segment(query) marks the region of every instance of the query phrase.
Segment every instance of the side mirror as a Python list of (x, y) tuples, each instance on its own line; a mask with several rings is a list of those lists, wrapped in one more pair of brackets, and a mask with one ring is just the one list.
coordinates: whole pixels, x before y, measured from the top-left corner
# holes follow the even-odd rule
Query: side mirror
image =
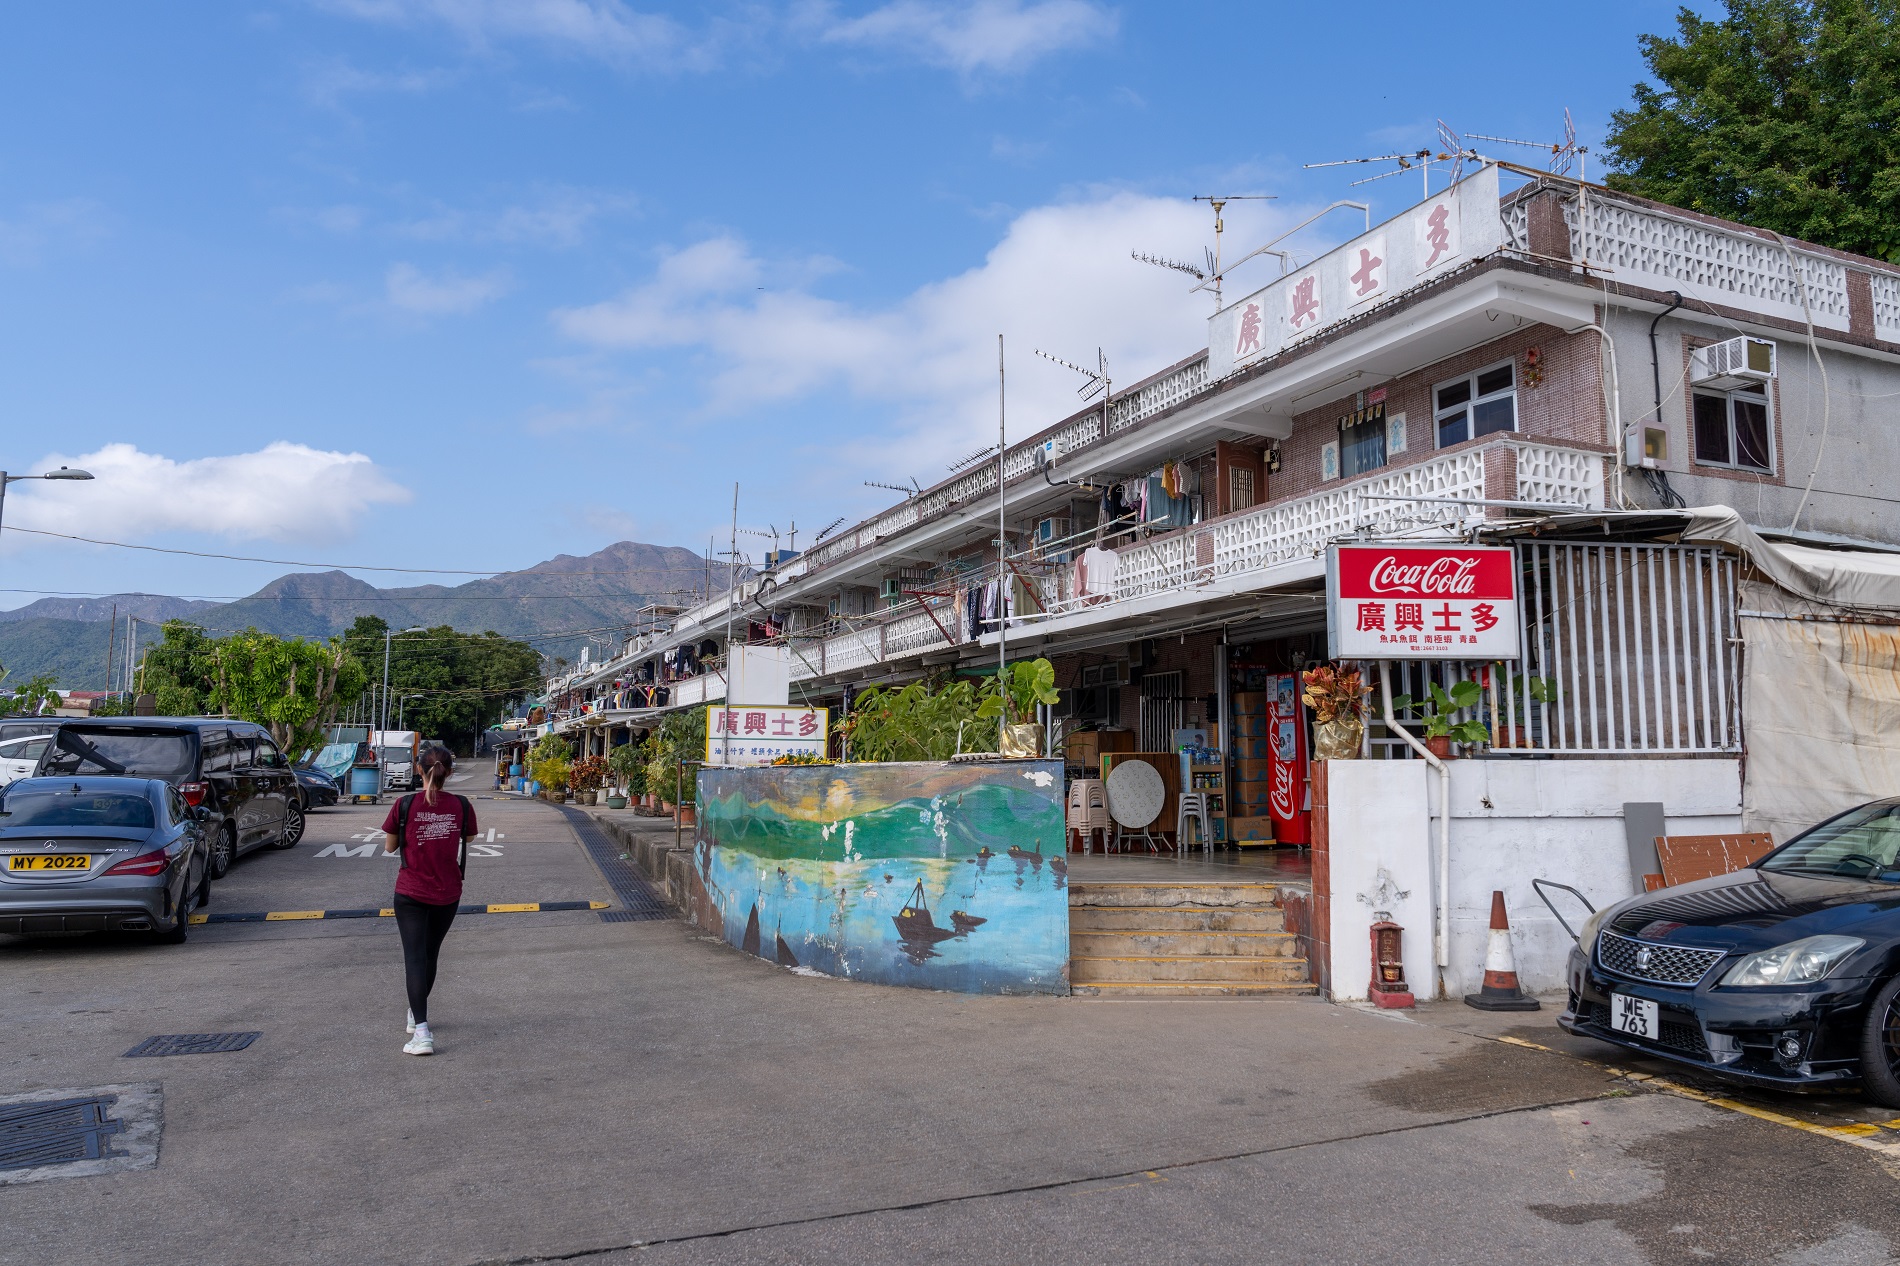
[(190, 806), (189, 813), (191, 820), (202, 823), (211, 820), (211, 812), (205, 805)]

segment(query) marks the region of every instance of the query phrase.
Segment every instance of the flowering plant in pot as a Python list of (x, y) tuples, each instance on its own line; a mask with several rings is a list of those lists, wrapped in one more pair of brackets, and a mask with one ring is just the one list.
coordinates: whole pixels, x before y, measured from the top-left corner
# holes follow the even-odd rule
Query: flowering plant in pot
[(1326, 662), (1299, 674), (1303, 688), (1302, 700), (1315, 714), (1315, 757), (1319, 759), (1352, 759), (1359, 755), (1364, 732), (1367, 689), (1357, 671)]
[(1491, 737), (1490, 728), (1476, 718), (1460, 721), (1455, 719), (1457, 713), (1469, 710), (1479, 703), (1482, 692), (1478, 682), (1467, 679), (1453, 682), (1449, 692), (1434, 682), (1427, 682), (1427, 699), (1415, 701), (1409, 694), (1393, 698), (1394, 713), (1412, 714), (1416, 710), (1422, 723), (1428, 749), (1442, 760), (1452, 758), (1452, 743), (1476, 744), (1488, 742)]
[(592, 804), (596, 802), (599, 788), (605, 783), (609, 773), (608, 763), (605, 758), (598, 756), (588, 756), (573, 762), (569, 774), (570, 787), (580, 795), (581, 803)]

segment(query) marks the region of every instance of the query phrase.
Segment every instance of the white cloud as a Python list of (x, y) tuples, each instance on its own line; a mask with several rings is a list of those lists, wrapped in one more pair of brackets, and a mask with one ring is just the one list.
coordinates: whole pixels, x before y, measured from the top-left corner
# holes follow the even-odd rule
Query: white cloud
[(90, 199), (74, 198), (29, 205), (13, 216), (0, 220), (0, 264), (23, 268), (39, 263), (49, 252), (69, 247), (83, 247), (105, 236), (107, 232), (106, 218), (100, 205)]
[[(252, 453), (178, 460), (142, 451), (130, 443), (112, 443), (90, 453), (50, 455), (32, 469), (38, 472), (68, 466), (92, 472), (93, 482), (33, 481), (15, 484), (8, 497), (7, 524), (102, 539), (138, 542), (166, 532), (205, 533), (233, 540), (303, 541), (349, 537), (373, 506), (408, 502), (411, 494), (362, 453), (326, 451), (280, 440)], [(5, 543), (15, 547), (35, 538), (14, 537)]]
[(305, 96), (314, 104), (334, 108), (340, 107), (347, 97), (372, 94), (396, 94), (419, 95), (433, 90), (449, 82), (451, 77), (446, 71), (437, 70), (384, 72), (363, 70), (343, 62), (332, 61), (313, 65), (306, 69), (303, 84)]
[(1119, 21), (1113, 12), (1083, 0), (981, 0), (968, 4), (939, 3), (934, 0), (895, 0), (860, 17), (831, 24), (821, 37), (827, 42), (897, 50), (962, 73), (1020, 71), (1048, 54), (1084, 47), (1114, 37)]
[(461, 314), (471, 312), (498, 297), (507, 290), (508, 280), (504, 273), (497, 272), (469, 278), (448, 270), (436, 278), (429, 277), (411, 264), (398, 263), (391, 266), (385, 278), (386, 298), (390, 305), (401, 310), (424, 315)]
[(658, 64), (667, 59), (694, 58), (684, 28), (666, 16), (637, 12), (618, 0), (318, 0), (326, 7), (352, 17), (394, 25), (433, 25), (446, 27), (478, 50), (511, 39), (526, 39), (576, 51), (608, 61)]
[[(1096, 347), (1105, 349), (1114, 381), (1125, 387), (1203, 346), (1210, 296), (1188, 293), (1189, 279), (1130, 260), (1131, 248), (1196, 259), (1209, 227), (1207, 211), (1187, 201), (1118, 194), (1020, 214), (982, 264), (881, 307), (854, 307), (787, 285), (758, 286), (775, 271), (735, 238), (711, 238), (663, 258), (651, 281), (609, 301), (554, 313), (558, 328), (577, 340), (611, 350), (699, 349), (686, 366), (702, 375), (710, 408), (731, 415), (764, 403), (843, 389), (859, 399), (893, 407), (896, 424), (868, 443), (885, 445), (881, 453), (853, 449), (868, 462), (900, 460), (922, 478), (941, 472), (942, 462), (994, 439), (997, 333), (1007, 338), (1011, 435), (1025, 436), (1077, 411), (1076, 376), (1031, 355), (1037, 347), (1074, 361), (1093, 363)], [(1291, 221), (1290, 215), (1253, 204), (1228, 208), (1229, 244), (1243, 247), (1266, 239), (1268, 224)], [(1266, 270), (1236, 278), (1236, 285), (1269, 279)]]
[[(526, 191), (518, 201), (490, 207), (457, 207), (439, 203), (407, 207), (379, 215), (357, 204), (341, 204), (318, 208), (282, 207), (277, 213), (286, 223), (306, 225), (343, 237), (365, 232), (386, 238), (435, 243), (468, 243), (565, 248), (580, 244), (597, 221), (606, 217), (635, 211), (639, 200), (631, 194), (558, 186)], [(398, 205), (406, 200), (399, 191), (391, 196)]]

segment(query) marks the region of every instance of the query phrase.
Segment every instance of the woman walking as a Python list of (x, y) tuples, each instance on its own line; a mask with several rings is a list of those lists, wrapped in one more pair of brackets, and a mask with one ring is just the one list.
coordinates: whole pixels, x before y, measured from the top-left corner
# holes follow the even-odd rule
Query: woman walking
[(434, 1037), (428, 1021), (428, 999), (436, 977), (439, 950), (455, 917), (461, 896), (466, 864), (466, 844), (477, 832), (475, 811), (465, 796), (447, 794), (443, 789), (453, 766), (453, 757), (444, 747), (425, 748), (417, 762), (423, 790), (403, 797), (392, 807), (384, 823), (385, 851), (402, 854), (392, 906), (403, 949), (409, 1010), (404, 1054), (423, 1056), (434, 1054)]

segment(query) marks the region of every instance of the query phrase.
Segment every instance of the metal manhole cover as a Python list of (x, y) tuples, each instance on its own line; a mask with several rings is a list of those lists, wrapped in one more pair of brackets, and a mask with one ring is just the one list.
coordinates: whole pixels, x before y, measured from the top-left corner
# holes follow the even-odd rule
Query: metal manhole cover
[(161, 1092), (155, 1083), (43, 1091), (0, 1097), (0, 1186), (55, 1178), (88, 1176), (120, 1170), (152, 1167), (156, 1162), (162, 1106)]
[(244, 1049), (261, 1035), (261, 1031), (227, 1033), (160, 1035), (150, 1037), (126, 1052), (124, 1057), (155, 1057), (230, 1052)]

